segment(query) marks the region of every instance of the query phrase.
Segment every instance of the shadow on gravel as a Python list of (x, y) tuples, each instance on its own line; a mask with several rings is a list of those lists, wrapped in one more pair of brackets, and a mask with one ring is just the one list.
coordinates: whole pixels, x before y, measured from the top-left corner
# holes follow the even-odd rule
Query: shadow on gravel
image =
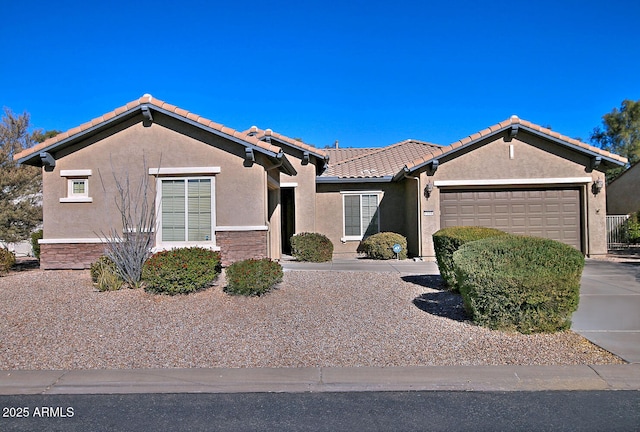
[(445, 289), (443, 279), (438, 275), (427, 275), (413, 276), (402, 276), (403, 281), (429, 288), (439, 290), (435, 292), (424, 293), (413, 300), (413, 304), (419, 309), (430, 314), (460, 322), (469, 321), (470, 317), (466, 314), (461, 296)]

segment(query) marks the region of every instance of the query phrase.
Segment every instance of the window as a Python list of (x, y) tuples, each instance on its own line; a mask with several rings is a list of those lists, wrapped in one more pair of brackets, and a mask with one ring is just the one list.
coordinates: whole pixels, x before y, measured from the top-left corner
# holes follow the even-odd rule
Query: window
[(378, 209), (379, 193), (375, 192), (369, 193), (343, 193), (343, 232), (344, 234), (343, 241), (354, 240), (361, 240), (362, 238), (379, 232), (379, 224)]
[(67, 197), (60, 198), (60, 202), (91, 202), (93, 201), (89, 194), (89, 181), (88, 177), (92, 174), (92, 170), (61, 170), (60, 175), (67, 178)]
[(211, 177), (198, 177), (194, 178), (172, 178), (160, 179), (159, 183), (160, 187), (159, 195), (160, 199), (159, 226), (159, 243), (182, 243), (189, 244), (214, 243), (214, 214), (213, 185), (215, 180)]

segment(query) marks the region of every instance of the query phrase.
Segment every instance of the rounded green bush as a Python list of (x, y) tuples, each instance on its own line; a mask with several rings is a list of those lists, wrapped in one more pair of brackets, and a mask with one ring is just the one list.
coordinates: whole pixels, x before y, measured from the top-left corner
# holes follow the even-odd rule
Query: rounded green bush
[(225, 271), (227, 285), (224, 291), (232, 295), (259, 296), (271, 291), (275, 285), (283, 280), (283, 271), (280, 264), (267, 258), (263, 259), (250, 259), (236, 262), (227, 267)]
[(159, 252), (151, 256), (144, 264), (142, 278), (147, 292), (172, 295), (192, 293), (210, 286), (221, 272), (221, 259), (219, 253), (208, 249), (196, 247), (180, 248)]
[(0, 247), (0, 274), (7, 273), (12, 266), (15, 265), (16, 261), (15, 254), (7, 249)]
[(357, 249), (357, 253), (364, 253), (368, 258), (386, 260), (396, 258), (396, 254), (393, 250), (393, 247), (396, 243), (400, 245), (402, 249), (398, 255), (398, 259), (407, 259), (407, 241), (405, 237), (399, 234), (391, 232), (382, 232), (370, 236), (361, 241)]
[(118, 274), (116, 265), (108, 256), (101, 256), (97, 261), (91, 264), (90, 269), (91, 278), (94, 284), (99, 291), (111, 291), (118, 290), (123, 287), (124, 282)]
[(322, 234), (305, 232), (292, 236), (291, 239), (292, 254), (298, 261), (319, 262), (332, 261), (334, 246), (329, 238)]
[(463, 244), (473, 241), (497, 236), (506, 235), (506, 233), (497, 229), (474, 226), (455, 226), (441, 229), (432, 235), (436, 257), (441, 276), (448, 287), (453, 291), (459, 291), (457, 286), (456, 277), (453, 260), (453, 253), (460, 248)]
[(577, 309), (581, 276), (584, 265), (584, 257), (581, 252), (571, 246), (550, 239), (522, 236), (508, 235), (475, 241), (466, 244), (453, 254), (453, 258), (458, 282), (465, 307), (476, 323), (493, 329), (514, 330), (524, 333), (553, 332), (570, 328), (570, 316)]

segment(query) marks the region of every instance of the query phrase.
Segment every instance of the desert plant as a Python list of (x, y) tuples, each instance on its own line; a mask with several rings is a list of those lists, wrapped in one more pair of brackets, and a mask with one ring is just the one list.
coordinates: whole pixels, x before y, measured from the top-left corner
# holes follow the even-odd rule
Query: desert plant
[(12, 252), (0, 246), (0, 275), (7, 273), (12, 266), (15, 265), (16, 261), (15, 254)]
[(321, 262), (332, 261), (333, 251), (334, 247), (330, 239), (323, 234), (306, 232), (292, 236), (291, 239), (292, 254), (298, 261)]
[(402, 249), (398, 256), (399, 259), (407, 259), (407, 241), (405, 237), (399, 234), (391, 232), (382, 232), (370, 236), (361, 241), (357, 249), (357, 253), (364, 253), (368, 258), (375, 259), (382, 259), (384, 260), (396, 258), (396, 254), (393, 250), (393, 247), (396, 243), (400, 245)]
[(495, 236), (506, 235), (506, 233), (497, 229), (474, 226), (455, 226), (441, 229), (432, 235), (436, 257), (441, 276), (449, 289), (453, 291), (458, 291), (453, 261), (453, 253), (461, 247), (465, 243)]
[(142, 174), (137, 182), (132, 182), (128, 171), (117, 176), (113, 161), (111, 166), (116, 189), (114, 200), (115, 205), (121, 217), (122, 227), (112, 227), (108, 232), (101, 235), (106, 245), (106, 255), (112, 260), (116, 267), (118, 275), (129, 287), (136, 288), (140, 286), (142, 279), (143, 266), (149, 257), (154, 243), (154, 231), (156, 222), (155, 195), (151, 189), (146, 161), (144, 158)]
[(192, 293), (211, 286), (221, 271), (221, 258), (219, 253), (208, 249), (197, 247), (175, 249), (159, 252), (153, 255), (144, 263), (142, 277), (146, 291), (154, 293), (171, 295)]
[(283, 280), (283, 271), (280, 264), (267, 258), (263, 259), (250, 259), (236, 262), (227, 267), (225, 270), (227, 285), (224, 292), (235, 295), (254, 296), (260, 296), (272, 290), (275, 285)]
[(31, 234), (31, 244), (32, 248), (35, 258), (40, 259), (40, 245), (39, 240), (43, 238), (43, 230), (41, 229), (37, 231), (36, 231)]
[(119, 277), (115, 263), (107, 256), (102, 256), (95, 262), (91, 264), (90, 271), (91, 278), (98, 291), (110, 291), (119, 290), (125, 282)]
[(570, 328), (571, 314), (578, 308), (580, 280), (585, 260), (581, 252), (570, 246), (553, 240), (526, 236), (506, 235), (467, 243), (453, 254), (457, 279), (466, 309), (475, 323), (495, 329), (515, 330), (524, 333), (553, 332)]

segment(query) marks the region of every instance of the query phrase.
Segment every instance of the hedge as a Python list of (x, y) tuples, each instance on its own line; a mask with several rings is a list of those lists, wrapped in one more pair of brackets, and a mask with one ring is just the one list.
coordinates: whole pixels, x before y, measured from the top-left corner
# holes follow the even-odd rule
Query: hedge
[(568, 329), (571, 323), (570, 318), (578, 305), (581, 274), (584, 266), (584, 257), (581, 252), (570, 246), (553, 240), (533, 237), (509, 235), (468, 242), (452, 255), (459, 288), (467, 311), (476, 323), (493, 329), (514, 330), (524, 333), (553, 332)]
[(159, 252), (153, 255), (144, 263), (142, 277), (146, 291), (154, 293), (171, 295), (192, 293), (212, 285), (221, 271), (221, 258), (219, 252), (215, 252), (208, 249), (196, 247), (180, 248)]
[(329, 238), (322, 234), (304, 232), (291, 237), (292, 256), (300, 261), (319, 262), (324, 262), (332, 260), (334, 246)]
[(442, 277), (446, 285), (453, 291), (458, 291), (453, 262), (453, 253), (457, 250), (464, 244), (469, 242), (491, 237), (506, 235), (506, 233), (497, 229), (474, 226), (458, 226), (441, 229), (432, 235), (437, 262)]
[(402, 249), (398, 256), (399, 259), (407, 259), (407, 241), (405, 237), (399, 234), (391, 232), (382, 232), (370, 236), (363, 240), (362, 240), (357, 249), (357, 253), (364, 253), (368, 258), (375, 259), (380, 259), (387, 260), (396, 258), (396, 254), (393, 250), (393, 247), (396, 243), (400, 245)]
[(273, 289), (276, 284), (282, 281), (283, 273), (282, 266), (278, 263), (267, 258), (263, 259), (250, 259), (239, 261), (233, 263), (225, 269), (225, 273), (227, 284), (224, 291), (232, 295), (259, 296), (264, 294)]

